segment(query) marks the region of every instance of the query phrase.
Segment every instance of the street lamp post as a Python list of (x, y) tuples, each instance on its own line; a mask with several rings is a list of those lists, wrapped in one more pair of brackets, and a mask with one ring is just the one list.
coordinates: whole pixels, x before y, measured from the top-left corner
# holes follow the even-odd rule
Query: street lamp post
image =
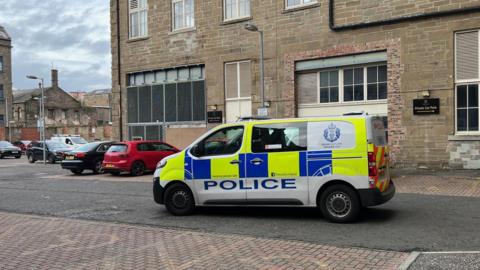
[[(263, 31), (259, 30), (257, 26), (253, 24), (249, 23), (248, 23), (244, 26), (246, 30), (253, 32), (258, 32), (260, 36), (260, 82), (261, 102), (261, 107), (263, 114), (265, 114), (265, 104), (264, 75), (264, 36)], [(263, 116), (267, 116), (268, 115), (263, 115)]]
[(46, 149), (45, 130), (45, 126), (44, 97), (44, 79), (36, 76), (30, 75), (25, 76), (29, 79), (35, 80), (39, 80), (40, 81), (39, 85), (41, 90), (40, 105), (40, 121), (41, 125), (40, 134), (40, 138), (42, 142), (43, 158), (43, 162), (45, 166), (46, 164)]

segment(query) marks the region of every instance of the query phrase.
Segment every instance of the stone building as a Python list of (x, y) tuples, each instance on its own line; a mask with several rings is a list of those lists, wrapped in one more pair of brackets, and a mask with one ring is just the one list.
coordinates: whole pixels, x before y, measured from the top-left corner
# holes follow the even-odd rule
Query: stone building
[[(58, 80), (58, 70), (52, 70), (52, 79), (51, 86), (44, 89), (45, 95), (45, 116), (46, 138), (49, 138), (55, 134), (78, 134), (88, 140), (107, 140), (111, 138), (110, 127), (98, 118), (97, 108), (84, 106), (77, 100), (59, 87)], [(13, 138), (16, 140), (34, 140), (39, 139), (38, 126), (40, 101), (41, 93), (41, 89), (35, 89), (14, 91), (13, 114)]]
[(83, 92), (79, 91), (75, 92), (69, 92), (69, 94), (79, 101), (84, 106), (96, 108), (97, 114), (98, 125), (110, 125), (112, 120), (111, 119), (111, 110), (112, 96), (111, 89), (98, 89), (87, 92)]
[(182, 147), (210, 127), (207, 121), (207, 112), (220, 110), (223, 122), (231, 122), (240, 116), (255, 115), (260, 106), (259, 49), (259, 34), (245, 30), (245, 23), (255, 24), (263, 33), (265, 48), (265, 94), (269, 117), (297, 117), (329, 115), (357, 111), (383, 115), (388, 126), (391, 157), (397, 166), (406, 167), (451, 168), (480, 168), (479, 93), (479, 51), (480, 5), (477, 0), (442, 1), (434, 0), (381, 0), (360, 1), (338, 0), (275, 0), (271, 1), (241, 0), (111, 0), (112, 73), (114, 130), (118, 137), (160, 138)]
[(11, 39), (4, 27), (0, 26), (0, 140), (8, 140), (10, 136), (9, 135), (10, 133), (8, 128), (9, 126), (9, 120), (12, 114), (11, 108), (12, 106), (12, 78), (11, 47)]

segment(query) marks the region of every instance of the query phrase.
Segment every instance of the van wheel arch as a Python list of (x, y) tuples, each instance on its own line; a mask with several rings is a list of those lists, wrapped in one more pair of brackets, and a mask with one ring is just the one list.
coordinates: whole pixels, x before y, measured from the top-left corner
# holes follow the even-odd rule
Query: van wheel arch
[[(172, 181), (165, 186), (165, 192), (163, 200), (164, 200), (164, 204), (167, 209), (171, 214), (179, 216), (189, 215), (193, 213), (195, 209), (196, 204), (195, 203), (195, 197), (192, 191), (189, 186), (182, 181), (175, 180), (177, 181)], [(177, 196), (180, 198), (185, 198), (181, 204), (177, 205), (175, 196)]]
[(354, 190), (358, 197), (359, 196), (360, 196), (357, 190), (354, 186), (347, 182), (346, 181), (337, 179), (338, 180), (332, 180), (328, 182), (321, 186), (321, 187), (317, 193), (316, 198), (316, 202), (317, 206), (320, 206), (320, 199), (323, 192), (329, 187), (335, 185), (344, 185)]

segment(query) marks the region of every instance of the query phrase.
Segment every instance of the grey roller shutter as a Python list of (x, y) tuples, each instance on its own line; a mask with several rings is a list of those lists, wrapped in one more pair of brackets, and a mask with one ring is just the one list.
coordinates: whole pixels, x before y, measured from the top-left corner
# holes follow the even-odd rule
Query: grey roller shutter
[(479, 79), (479, 40), (478, 31), (472, 31), (474, 32), (456, 33), (456, 80), (464, 80)]

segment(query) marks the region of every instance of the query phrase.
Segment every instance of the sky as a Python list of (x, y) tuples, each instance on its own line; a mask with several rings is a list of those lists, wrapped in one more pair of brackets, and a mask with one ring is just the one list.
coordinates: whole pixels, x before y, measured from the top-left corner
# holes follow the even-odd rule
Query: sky
[(12, 39), (13, 53), (12, 57), (13, 73), (13, 89), (27, 89), (37, 87), (37, 82), (25, 78), (26, 75), (33, 75), (44, 78), (46, 87), (50, 85), (51, 81), (50, 71), (53, 67), (59, 70), (59, 83), (61, 88), (67, 91), (87, 91), (111, 87), (111, 72), (109, 0), (0, 0), (0, 25), (4, 26)]

